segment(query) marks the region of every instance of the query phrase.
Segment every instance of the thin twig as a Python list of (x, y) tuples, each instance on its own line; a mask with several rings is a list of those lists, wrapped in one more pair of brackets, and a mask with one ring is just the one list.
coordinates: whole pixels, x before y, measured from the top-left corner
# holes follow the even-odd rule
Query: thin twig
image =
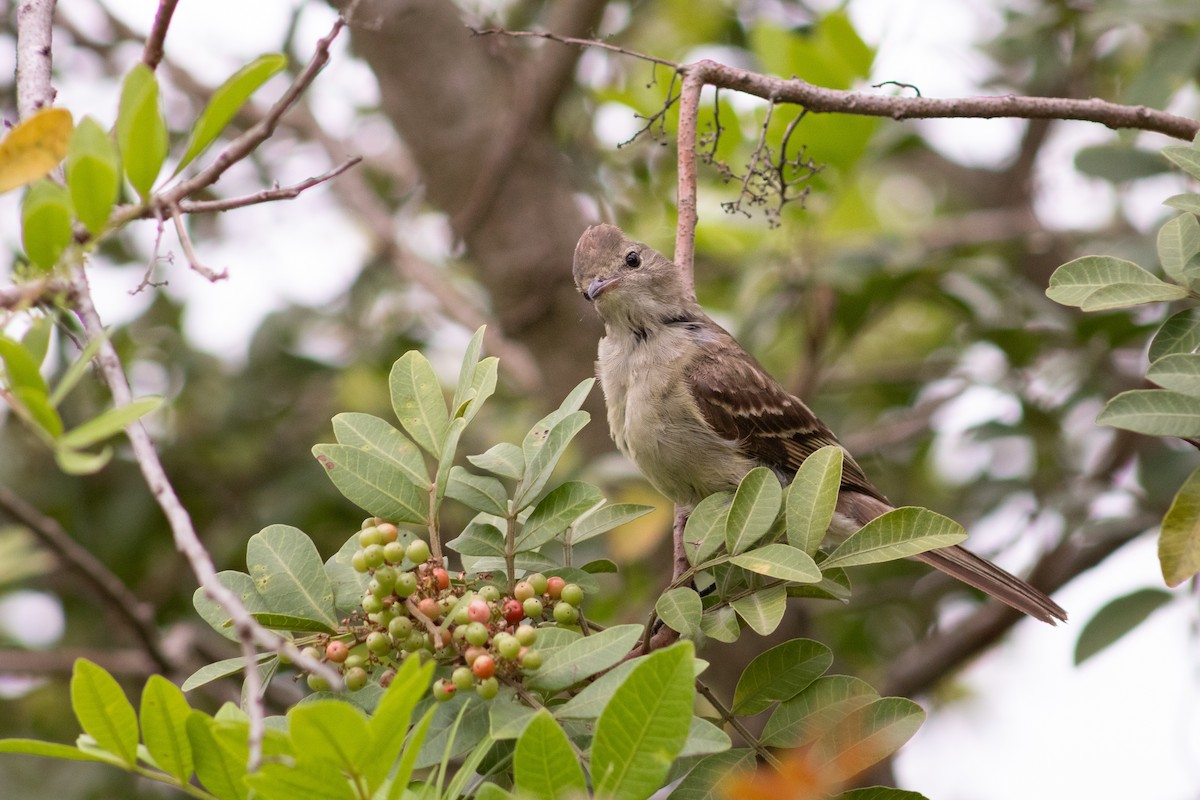
[(695, 683), (697, 691), (716, 709), (722, 720), (728, 724), (741, 735), (748, 745), (753, 748), (761, 759), (778, 771), (782, 769), (782, 764), (770, 749), (742, 724), (740, 720), (730, 711), (708, 686), (698, 679)]
[(150, 70), (154, 71), (162, 60), (164, 53), (164, 43), (171, 20), (179, 0), (161, 0), (151, 29), (147, 38), (143, 52), (142, 61)]
[(185, 256), (191, 269), (211, 282), (215, 283), (228, 278), (228, 270), (215, 271), (203, 265), (195, 251), (183, 220), (178, 204), (172, 204), (168, 209)]
[(646, 54), (607, 42), (590, 39), (565, 36), (548, 32), (524, 31), (512, 31), (501, 28), (479, 29), (471, 28), (472, 33), (478, 36), (497, 35), (518, 38), (530, 37), (546, 39), (564, 44), (600, 48), (671, 68), (677, 70), (681, 67), (679, 63)]
[(162, 239), (165, 228), (165, 221), (161, 216), (157, 219), (155, 240), (150, 258), (142, 278), (138, 285), (128, 292), (132, 297), (147, 288), (156, 288), (167, 285), (167, 281), (156, 282), (152, 279), (159, 261), (165, 258), (168, 264), (172, 263), (174, 257), (169, 253), (164, 257), (160, 256)]
[(142, 603), (106, 565), (77, 543), (56, 520), (42, 513), (6, 486), (0, 485), (0, 507), (13, 519), (23, 525), (69, 569), (120, 617), (124, 619), (158, 669), (164, 673), (175, 667), (163, 649), (150, 607)]
[(0, 287), (0, 309), (15, 311), (23, 310), (41, 305), (52, 305), (72, 291), (72, 287), (60, 279), (48, 277), (33, 280), (9, 286)]
[(51, 107), (57, 94), (51, 82), (52, 60), (52, 37), (55, 0), (18, 0), (16, 12), (17, 23), (16, 81), (18, 113), (21, 119), (27, 118), (39, 109)]
[(293, 199), (305, 191), (340, 175), (363, 160), (362, 156), (355, 156), (347, 159), (335, 167), (319, 175), (311, 177), (292, 185), (281, 187), (277, 185), (270, 189), (263, 190), (249, 195), (218, 200), (200, 201), (181, 201), (176, 208), (183, 214), (222, 212), (268, 202)]

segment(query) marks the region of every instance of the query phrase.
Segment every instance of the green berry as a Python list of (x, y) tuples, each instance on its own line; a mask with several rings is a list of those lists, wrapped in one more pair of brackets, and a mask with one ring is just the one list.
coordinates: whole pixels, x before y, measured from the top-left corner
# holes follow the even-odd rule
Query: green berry
[(322, 676), (315, 674), (309, 674), (306, 679), (307, 684), (311, 691), (317, 692), (328, 691), (330, 687), (328, 681)]
[(459, 604), (454, 609), (451, 619), (454, 624), (460, 626), (467, 624), (471, 621), (468, 611), (468, 604)]
[(527, 649), (520, 657), (520, 662), (523, 668), (530, 670), (536, 670), (542, 665), (542, 657), (539, 651), (534, 649)]
[(497, 696), (499, 688), (499, 680), (494, 676), (481, 681), (476, 687), (476, 693), (481, 699), (490, 700)]
[(433, 697), (439, 702), (445, 702), (452, 698), (456, 691), (456, 686), (445, 679), (440, 679), (433, 685)]
[(373, 569), (382, 566), (384, 562), (384, 550), (382, 544), (371, 544), (362, 550), (366, 562), (369, 568)]
[(521, 648), (521, 644), (516, 636), (506, 633), (498, 633), (495, 638), (495, 648), (497, 653), (503, 658), (510, 660), (517, 658)]
[(416, 539), (406, 547), (406, 556), (410, 562), (419, 564), (427, 561), (430, 557), (430, 552), (428, 544), (422, 540)]
[(501, 598), (500, 590), (494, 585), (488, 584), (480, 588), (477, 593), (480, 599), (488, 603), (495, 603)]
[(545, 593), (548, 585), (547, 578), (541, 573), (534, 573), (527, 576), (525, 579), (533, 588), (536, 594), (540, 595)]
[(556, 622), (566, 625), (574, 624), (578, 621), (579, 615), (578, 609), (574, 606), (564, 601), (560, 601), (554, 606), (553, 615)]
[(532, 585), (526, 581), (523, 580), (516, 583), (514, 589), (514, 596), (517, 600), (522, 602), (533, 597), (535, 593)]
[(384, 553), (385, 559), (388, 564), (398, 564), (404, 560), (406, 549), (404, 545), (397, 541), (392, 541), (384, 545)]
[(356, 653), (352, 652), (347, 658), (343, 664), (343, 669), (348, 670), (358, 667), (364, 667), (368, 661), (367, 656), (361, 653)]
[(368, 593), (362, 598), (362, 608), (368, 615), (378, 613), (382, 611), (384, 607), (382, 599), (372, 594)]
[(560, 595), (561, 599), (573, 606), (577, 607), (582, 604), (584, 597), (584, 591), (578, 584), (568, 583), (562, 589)]
[[(394, 586), (399, 572), (394, 567), (384, 565), (376, 569), (373, 575), (373, 579), (390, 592)], [(386, 547), (385, 549), (385, 558), (386, 556)]]
[(351, 557), (351, 564), (353, 569), (359, 573), (366, 573), (369, 569), (363, 550), (356, 550)]
[(515, 635), (519, 642), (523, 646), (530, 646), (536, 641), (537, 635), (537, 631), (533, 626), (526, 624), (522, 624), (516, 630)]
[(541, 600), (536, 597), (530, 597), (523, 602), (522, 607), (525, 616), (531, 619), (536, 620), (541, 619), (543, 611), (543, 604)]
[(382, 521), (378, 518), (374, 517), (368, 517), (361, 522), (360, 529), (364, 530), (370, 527), (376, 526)]
[(414, 653), (424, 649), (427, 642), (425, 634), (422, 631), (414, 629), (408, 635), (405, 640), (403, 649), (411, 653)]
[(365, 669), (361, 667), (354, 667), (346, 671), (344, 677), (347, 689), (353, 692), (361, 690), (367, 685), (369, 677)]
[(364, 548), (371, 545), (379, 544), (383, 544), (383, 536), (378, 527), (372, 526), (361, 530), (358, 536), (359, 544)]
[(396, 595), (401, 598), (407, 598), (416, 592), (418, 588), (418, 580), (416, 575), (411, 572), (402, 572), (397, 576), (394, 588)]
[(412, 619), (406, 616), (397, 616), (390, 621), (387, 626), (388, 632), (395, 641), (403, 641), (413, 629)]
[(487, 626), (483, 623), (477, 622), (472, 622), (466, 626), (466, 639), (471, 645), (482, 646), (486, 644), (491, 636)]
[(318, 660), (322, 659), (324, 655), (323, 651), (315, 646), (310, 645), (303, 648), (301, 654), (313, 660)]
[(392, 648), (392, 640), (388, 634), (380, 631), (374, 631), (367, 636), (366, 643), (367, 649), (378, 656), (389, 652)]
[(457, 688), (463, 690), (467, 690), (473, 688), (475, 684), (475, 678), (471, 668), (464, 666), (456, 668), (453, 672), (451, 679)]

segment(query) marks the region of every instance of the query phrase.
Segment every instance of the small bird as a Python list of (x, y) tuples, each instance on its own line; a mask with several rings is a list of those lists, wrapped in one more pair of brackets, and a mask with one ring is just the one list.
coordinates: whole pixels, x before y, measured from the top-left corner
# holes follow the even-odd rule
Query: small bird
[[(631, 239), (614, 225), (602, 224), (586, 229), (574, 252), (573, 273), (576, 287), (595, 307), (605, 325), (606, 335), (600, 340), (597, 370), (605, 398), (611, 434), (620, 451), (632, 460), (658, 490), (686, 511), (714, 492), (734, 489), (750, 469), (767, 465), (786, 485), (806, 458), (820, 448), (841, 443), (801, 400), (788, 393), (733, 337), (704, 313), (675, 263), (646, 245)], [(1045, 623), (1067, 619), (1066, 612), (1042, 592), (985, 559), (957, 545), (913, 556), (924, 562)], [(894, 507), (846, 452), (832, 530), (848, 535)]]

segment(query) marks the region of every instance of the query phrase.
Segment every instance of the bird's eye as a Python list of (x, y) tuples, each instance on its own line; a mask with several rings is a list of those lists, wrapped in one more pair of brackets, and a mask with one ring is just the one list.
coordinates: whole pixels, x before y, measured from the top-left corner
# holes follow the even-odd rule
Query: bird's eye
[(641, 264), (641, 259), (639, 255), (636, 251), (629, 251), (625, 257), (625, 262), (628, 267), (633, 268), (638, 268)]

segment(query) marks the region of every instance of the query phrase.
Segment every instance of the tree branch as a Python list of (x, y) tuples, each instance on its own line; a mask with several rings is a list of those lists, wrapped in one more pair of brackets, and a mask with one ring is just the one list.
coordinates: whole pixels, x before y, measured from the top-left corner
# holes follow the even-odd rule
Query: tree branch
[(319, 175), (308, 178), (298, 183), (283, 187), (278, 186), (245, 196), (206, 201), (183, 201), (178, 204), (178, 210), (185, 214), (222, 212), (263, 203), (292, 199), (311, 188), (339, 176), (363, 160), (361, 156), (355, 156), (347, 159), (337, 166)]
[(147, 37), (141, 61), (151, 70), (155, 70), (163, 58), (164, 54), (163, 46), (172, 17), (179, 0), (161, 0), (151, 30)]
[(51, 107), (57, 94), (51, 83), (53, 18), (56, 0), (18, 0), (17, 14), (17, 53), (16, 74), (18, 115), (24, 120), (39, 109)]

